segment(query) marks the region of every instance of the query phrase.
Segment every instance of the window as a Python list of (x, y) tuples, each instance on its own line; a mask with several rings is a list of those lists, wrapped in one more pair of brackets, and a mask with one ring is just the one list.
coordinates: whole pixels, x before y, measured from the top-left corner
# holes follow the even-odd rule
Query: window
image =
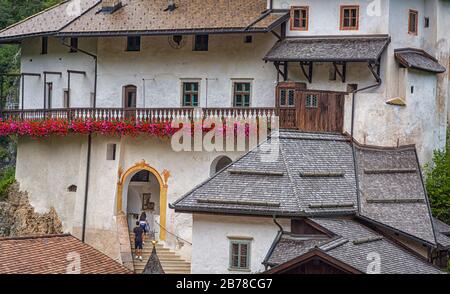
[(250, 268), (250, 240), (231, 240), (230, 243), (230, 269), (235, 270), (249, 270)]
[(69, 108), (69, 90), (67, 89), (65, 89), (63, 95), (63, 108)]
[(140, 51), (141, 41), (141, 37), (139, 36), (130, 36), (128, 37), (127, 38), (127, 51)]
[(46, 99), (47, 99), (46, 103), (46, 107), (49, 109), (53, 108), (52, 107), (52, 103), (53, 89), (53, 83), (49, 82), (47, 82), (46, 85)]
[(115, 144), (107, 144), (107, 160), (112, 161), (114, 161), (116, 158), (116, 151), (117, 145)]
[(70, 49), (70, 53), (72, 53), (77, 52), (78, 46), (78, 38), (71, 38), (70, 40), (70, 44), (71, 48)]
[(332, 81), (336, 81), (337, 77), (337, 74), (336, 69), (333, 65), (332, 63), (329, 70), (329, 80)]
[(250, 105), (251, 89), (251, 83), (249, 82), (235, 82), (233, 88), (233, 98), (234, 96), (233, 103), (234, 107), (249, 107)]
[(358, 30), (359, 28), (359, 6), (341, 6), (340, 17), (340, 29), (343, 30)]
[(124, 87), (124, 108), (130, 108), (132, 109), (137, 107), (137, 90), (136, 86), (132, 85), (129, 85)]
[(146, 170), (143, 170), (137, 173), (132, 177), (131, 182), (149, 182), (150, 180), (150, 172)]
[(48, 37), (42, 37), (41, 43), (42, 47), (41, 50), (41, 54), (46, 55), (44, 54), (48, 54)]
[(295, 89), (280, 89), (280, 94), (279, 92), (280, 98), (280, 106), (283, 107), (295, 107)]
[(73, 192), (71, 193), (77, 192), (77, 186), (76, 185), (72, 185), (68, 187), (68, 192)]
[(318, 108), (318, 96), (313, 94), (310, 94), (306, 96), (306, 108)]
[(209, 35), (195, 35), (194, 51), (208, 51), (209, 44)]
[(414, 10), (409, 10), (408, 30), (408, 33), (413, 35), (417, 35), (418, 33), (418, 11)]
[(308, 30), (309, 20), (309, 7), (292, 7), (291, 10), (291, 21), (290, 19), (291, 30), (295, 30), (306, 31)]
[(183, 82), (183, 106), (186, 107), (198, 107), (199, 105), (199, 82)]
[(248, 44), (253, 42), (253, 36), (249, 35), (247, 36), (245, 36), (244, 40), (245, 41), (243, 42)]
[(425, 28), (429, 28), (430, 26), (430, 18), (429, 17), (425, 17), (424, 20), (424, 26)]

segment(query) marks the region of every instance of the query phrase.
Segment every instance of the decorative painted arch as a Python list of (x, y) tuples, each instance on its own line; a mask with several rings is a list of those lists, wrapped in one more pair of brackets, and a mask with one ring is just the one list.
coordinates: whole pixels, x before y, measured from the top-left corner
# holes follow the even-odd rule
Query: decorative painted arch
[(170, 177), (170, 171), (164, 170), (161, 175), (156, 169), (152, 167), (143, 160), (141, 162), (137, 163), (124, 172), (120, 168), (119, 173), (119, 180), (117, 186), (117, 214), (126, 214), (123, 210), (123, 196), (124, 186), (128, 178), (130, 178), (140, 171), (145, 170), (149, 172), (155, 176), (160, 186), (160, 224), (162, 228), (160, 231), (160, 240), (164, 241), (166, 238), (166, 231), (165, 231), (167, 219), (167, 208), (168, 204), (167, 195), (168, 185), (168, 181)]

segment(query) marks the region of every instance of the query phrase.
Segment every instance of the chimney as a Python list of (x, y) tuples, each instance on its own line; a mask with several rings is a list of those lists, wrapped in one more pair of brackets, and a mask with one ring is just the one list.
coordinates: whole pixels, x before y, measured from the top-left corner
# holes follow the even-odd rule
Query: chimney
[(121, 0), (102, 0), (102, 3), (101, 12), (106, 13), (112, 14), (113, 13), (117, 10), (121, 8), (122, 6)]

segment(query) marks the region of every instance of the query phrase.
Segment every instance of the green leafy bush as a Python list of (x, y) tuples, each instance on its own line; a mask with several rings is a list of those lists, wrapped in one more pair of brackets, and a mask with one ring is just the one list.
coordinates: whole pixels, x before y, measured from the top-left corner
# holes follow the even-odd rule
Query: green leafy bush
[(435, 151), (432, 163), (425, 166), (426, 182), (426, 187), (432, 210), (434, 216), (447, 223), (450, 223), (450, 146), (448, 143), (444, 150), (439, 150)]
[(0, 200), (4, 200), (7, 196), (7, 190), (11, 184), (12, 185), (15, 181), (15, 171), (14, 167), (10, 167), (3, 171), (3, 172), (0, 178)]

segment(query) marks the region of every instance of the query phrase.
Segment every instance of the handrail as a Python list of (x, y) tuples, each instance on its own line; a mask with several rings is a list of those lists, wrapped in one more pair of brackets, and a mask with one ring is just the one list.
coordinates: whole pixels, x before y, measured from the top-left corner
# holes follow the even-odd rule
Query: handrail
[(173, 236), (178, 240), (176, 241), (180, 240), (184, 242), (185, 243), (190, 244), (188, 245), (192, 246), (192, 243), (184, 239), (173, 233), (168, 230), (155, 220), (154, 222), (162, 229), (166, 232)]

